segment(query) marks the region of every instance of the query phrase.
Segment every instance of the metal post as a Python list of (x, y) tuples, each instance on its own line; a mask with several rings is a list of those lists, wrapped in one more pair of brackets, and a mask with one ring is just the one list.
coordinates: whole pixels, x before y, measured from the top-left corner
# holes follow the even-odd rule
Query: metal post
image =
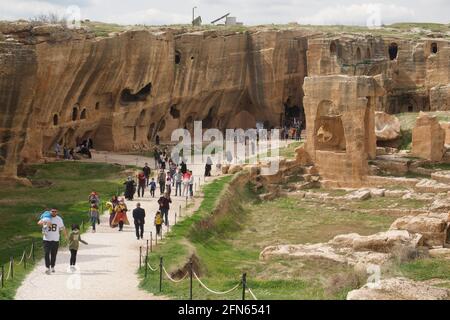
[(152, 246), (153, 248), (152, 243), (153, 241), (152, 232), (150, 232), (150, 252), (152, 252)]
[(32, 260), (34, 264), (35, 261), (35, 243), (33, 239), (32, 241)]
[(177, 220), (177, 212), (175, 212), (174, 226), (175, 224), (176, 226)]
[[(187, 209), (188, 203), (188, 197), (186, 194), (186, 200), (185, 205)], [(189, 192), (189, 191), (188, 190), (188, 192)]]
[(161, 225), (161, 229), (160, 232), (161, 230), (160, 235), (160, 239), (162, 242), (163, 236), (163, 228), (164, 230), (163, 225)]
[(145, 278), (147, 278), (148, 266), (148, 255), (146, 255), (145, 260)]
[(149, 251), (149, 240), (146, 240), (146, 255), (148, 255)]
[(190, 300), (194, 299), (193, 298), (193, 263), (191, 258), (190, 263)]
[(155, 239), (155, 246), (157, 246), (158, 238), (158, 234), (156, 234)]
[(242, 300), (245, 300), (246, 283), (246, 274), (245, 272), (242, 276), (242, 284), (243, 288), (242, 295)]
[(24, 261), (23, 259), (24, 266), (24, 270), (26, 270), (27, 265), (26, 264), (27, 258), (26, 254), (26, 250), (24, 250)]
[(4, 266), (2, 263), (1, 268), (1, 288), (5, 287), (4, 286)]
[(11, 274), (11, 278), (14, 279), (14, 258), (12, 257), (10, 257), (10, 264)]
[(163, 265), (163, 257), (160, 257), (160, 278), (159, 291), (162, 292), (162, 275), (163, 269), (162, 271)]
[(142, 246), (140, 246), (139, 249), (140, 249), (139, 264), (139, 269), (141, 269), (142, 265)]
[(182, 214), (182, 210), (181, 212), (182, 209), (180, 204), (179, 206), (179, 214), (181, 218)]

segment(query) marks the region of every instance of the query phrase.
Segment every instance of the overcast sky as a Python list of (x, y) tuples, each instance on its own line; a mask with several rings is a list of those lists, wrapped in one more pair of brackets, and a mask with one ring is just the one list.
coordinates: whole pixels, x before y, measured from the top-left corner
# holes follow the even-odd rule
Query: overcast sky
[(197, 6), (196, 14), (202, 17), (203, 23), (207, 23), (229, 12), (247, 25), (297, 22), (305, 24), (340, 24), (361, 25), (382, 23), (387, 24), (395, 22), (431, 22), (450, 23), (450, 0), (377, 0), (373, 1), (343, 0), (198, 0), (42, 0), (0, 0), (0, 20), (13, 20), (21, 18), (27, 19), (45, 13), (54, 12), (62, 15), (68, 12), (80, 12), (82, 19), (87, 19), (124, 24), (145, 24), (149, 25), (190, 23), (192, 14), (192, 7)]

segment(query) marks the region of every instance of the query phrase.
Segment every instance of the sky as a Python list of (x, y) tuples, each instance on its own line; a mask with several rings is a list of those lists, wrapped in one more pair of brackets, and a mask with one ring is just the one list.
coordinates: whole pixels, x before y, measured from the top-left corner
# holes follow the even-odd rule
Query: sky
[(204, 24), (209, 23), (213, 20), (229, 12), (246, 25), (271, 24), (283, 24), (294, 22), (305, 24), (337, 24), (370, 26), (400, 22), (427, 22), (450, 23), (450, 0), (377, 0), (373, 1), (341, 0), (205, 0), (33, 0), (0, 0), (0, 20), (12, 20), (33, 18), (41, 14), (57, 13), (61, 16), (65, 15), (109, 23), (158, 25), (190, 23), (192, 18), (192, 8), (197, 7), (195, 12), (196, 16), (200, 15)]

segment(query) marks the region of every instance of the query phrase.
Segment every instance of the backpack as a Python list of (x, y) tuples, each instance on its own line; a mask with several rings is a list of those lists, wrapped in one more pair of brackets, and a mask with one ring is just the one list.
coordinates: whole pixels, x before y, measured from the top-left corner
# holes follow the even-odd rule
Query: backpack
[(156, 215), (155, 218), (155, 224), (157, 225), (161, 225), (163, 223), (162, 219), (162, 215)]

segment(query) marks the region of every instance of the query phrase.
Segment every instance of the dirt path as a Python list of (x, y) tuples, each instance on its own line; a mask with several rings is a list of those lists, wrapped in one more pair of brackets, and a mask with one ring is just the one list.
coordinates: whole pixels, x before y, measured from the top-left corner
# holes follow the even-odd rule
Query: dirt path
[[(77, 261), (78, 270), (73, 273), (68, 270), (70, 252), (65, 248), (60, 249), (57, 260), (56, 271), (53, 275), (46, 275), (43, 259), (37, 266), (26, 278), (18, 290), (15, 298), (28, 300), (41, 299), (45, 300), (50, 299), (93, 299), (98, 300), (102, 299), (125, 300), (162, 299), (144, 291), (138, 288), (139, 280), (136, 272), (139, 264), (139, 246), (146, 247), (146, 240), (150, 238), (150, 230), (155, 236), (156, 232), (153, 223), (154, 214), (158, 208), (159, 189), (155, 198), (151, 198), (148, 189), (143, 198), (136, 198), (132, 201), (126, 201), (129, 209), (128, 215), (131, 225), (125, 226), (123, 232), (110, 228), (107, 215), (102, 216), (101, 221), (96, 233), (89, 231), (81, 237), (90, 245), (80, 245)], [(138, 201), (147, 212), (144, 240), (136, 240), (131, 210), (135, 208)], [(175, 214), (179, 214), (180, 205), (184, 208), (187, 200), (183, 197), (172, 197), (172, 205), (169, 216), (170, 225), (174, 223)], [(135, 165), (136, 156), (109, 154), (106, 160), (111, 163), (131, 164)], [(199, 176), (201, 185), (208, 182), (203, 180), (203, 164), (190, 167), (194, 174), (197, 188), (198, 190)], [(183, 216), (190, 214), (196, 209), (202, 200), (198, 196), (189, 211), (183, 210)], [(140, 157), (138, 166), (145, 162), (152, 163), (153, 159)], [(98, 155), (94, 155), (94, 162), (100, 161)], [(100, 157), (105, 160), (103, 153)], [(168, 230), (164, 227), (164, 234)], [(215, 178), (207, 178), (211, 181)]]

